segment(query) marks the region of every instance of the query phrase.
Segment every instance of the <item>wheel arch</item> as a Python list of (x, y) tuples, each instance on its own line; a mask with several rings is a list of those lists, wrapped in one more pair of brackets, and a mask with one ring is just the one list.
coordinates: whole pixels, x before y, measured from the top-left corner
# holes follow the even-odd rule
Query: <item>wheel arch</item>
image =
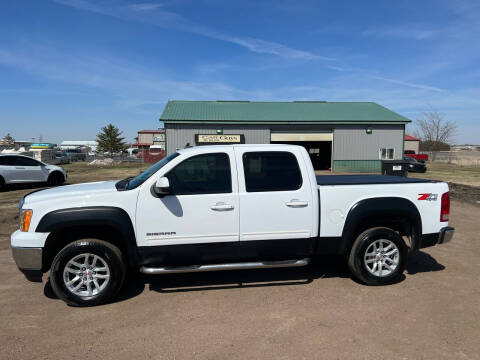
[(346, 218), (342, 235), (340, 253), (348, 253), (357, 235), (371, 227), (385, 226), (393, 229), (399, 231), (400, 235), (406, 235), (411, 236), (411, 249), (417, 249), (422, 232), (422, 226), (421, 217), (417, 207), (410, 200), (400, 197), (381, 197), (361, 200), (353, 205)]
[(133, 225), (129, 215), (123, 209), (115, 207), (82, 207), (80, 208), (70, 208), (52, 211), (43, 216), (36, 228), (35, 232), (46, 232), (50, 233), (44, 245), (43, 258), (43, 272), (48, 271), (55, 256), (60, 250), (70, 242), (84, 238), (97, 238), (111, 243), (119, 248), (123, 252), (129, 266), (134, 267), (138, 262), (138, 255), (135, 234)]

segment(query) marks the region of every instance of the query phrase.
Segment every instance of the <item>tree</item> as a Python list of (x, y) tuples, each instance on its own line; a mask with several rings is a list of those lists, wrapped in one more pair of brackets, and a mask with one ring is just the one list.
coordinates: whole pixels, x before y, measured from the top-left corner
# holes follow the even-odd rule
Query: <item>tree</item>
[(108, 126), (102, 127), (101, 132), (97, 136), (97, 144), (98, 142), (97, 150), (98, 152), (105, 153), (111, 156), (116, 153), (122, 152), (127, 147), (124, 141), (124, 137), (121, 137), (122, 132), (118, 128), (111, 124), (106, 125)]
[(424, 118), (416, 119), (417, 131), (417, 136), (421, 138), (422, 142), (422, 149), (431, 153), (432, 155), (432, 160), (435, 160), (435, 153), (445, 149), (445, 144), (449, 145), (455, 135), (457, 128), (456, 122), (446, 120), (443, 114), (431, 111), (433, 112), (425, 112), (422, 117)]
[(9, 134), (11, 133), (8, 133), (4, 136), (3, 141), (3, 142), (5, 146), (7, 149), (15, 147), (14, 146), (15, 142), (14, 138)]

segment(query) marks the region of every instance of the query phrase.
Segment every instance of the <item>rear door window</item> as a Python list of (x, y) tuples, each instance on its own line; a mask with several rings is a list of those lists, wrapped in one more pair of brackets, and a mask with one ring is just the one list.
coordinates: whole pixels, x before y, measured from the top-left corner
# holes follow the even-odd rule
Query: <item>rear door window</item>
[(37, 161), (31, 158), (23, 157), (16, 157), (15, 164), (15, 165), (20, 166), (40, 166), (40, 163)]
[(243, 162), (246, 190), (248, 192), (290, 191), (299, 190), (302, 185), (302, 178), (300, 169), (295, 155), (289, 152), (248, 152), (243, 154)]

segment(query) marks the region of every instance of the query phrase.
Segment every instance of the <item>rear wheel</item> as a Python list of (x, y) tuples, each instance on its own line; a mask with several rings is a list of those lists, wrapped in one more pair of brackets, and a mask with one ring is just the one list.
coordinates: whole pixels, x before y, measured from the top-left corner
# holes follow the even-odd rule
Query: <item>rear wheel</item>
[(404, 241), (400, 235), (392, 229), (383, 227), (378, 227), (366, 230), (357, 237), (350, 252), (348, 264), (353, 275), (359, 280), (369, 285), (382, 285), (394, 283), (399, 280), (402, 275), (406, 265), (408, 251)]
[(94, 239), (86, 239), (73, 242), (62, 249), (57, 255), (53, 261), (50, 277), (52, 288), (56, 295), (70, 305), (79, 306), (90, 306), (103, 304), (114, 298), (120, 289), (124, 281), (126, 272), (126, 268), (122, 253), (117, 247), (105, 241)]
[(5, 188), (5, 182), (3, 178), (3, 177), (0, 176), (0, 191), (3, 191)]

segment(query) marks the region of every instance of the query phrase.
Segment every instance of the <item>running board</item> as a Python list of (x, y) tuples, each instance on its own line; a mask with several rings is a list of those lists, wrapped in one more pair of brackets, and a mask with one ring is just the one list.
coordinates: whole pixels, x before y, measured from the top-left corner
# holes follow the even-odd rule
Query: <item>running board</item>
[(140, 268), (140, 272), (146, 274), (158, 274), (179, 273), (204, 272), (226, 270), (238, 270), (249, 269), (270, 268), (293, 267), (299, 267), (308, 265), (310, 261), (310, 257), (298, 260), (271, 261), (257, 262), (229, 263), (217, 264), (198, 265), (179, 267), (147, 267), (143, 266)]

